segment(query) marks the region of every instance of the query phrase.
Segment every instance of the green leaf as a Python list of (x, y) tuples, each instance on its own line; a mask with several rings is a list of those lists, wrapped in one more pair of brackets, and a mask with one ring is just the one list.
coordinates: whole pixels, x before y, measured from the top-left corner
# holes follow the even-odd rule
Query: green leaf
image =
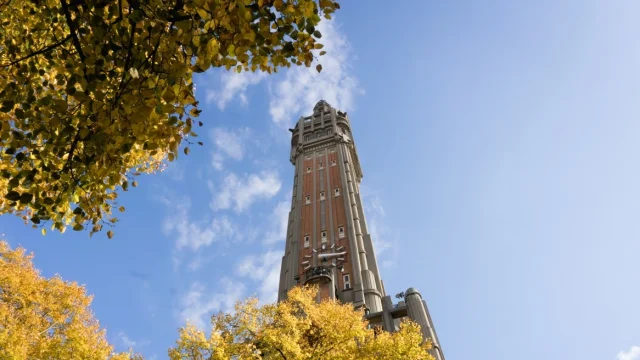
[(24, 193), (20, 196), (19, 201), (22, 203), (30, 203), (33, 198), (33, 194), (29, 193)]
[(80, 231), (84, 230), (84, 226), (80, 224), (76, 223), (75, 225), (74, 223), (73, 230), (76, 231)]
[(8, 112), (12, 110), (14, 105), (15, 104), (13, 100), (6, 100), (2, 102), (2, 106), (0, 107), (0, 111), (7, 113)]

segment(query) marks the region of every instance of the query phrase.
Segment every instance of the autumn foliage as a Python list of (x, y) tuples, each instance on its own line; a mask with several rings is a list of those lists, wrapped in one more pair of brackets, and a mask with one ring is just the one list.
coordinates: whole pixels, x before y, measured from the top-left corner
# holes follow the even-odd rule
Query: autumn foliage
[(179, 337), (174, 348), (169, 350), (169, 357), (173, 360), (185, 359), (192, 360), (207, 359), (218, 360), (234, 358), (245, 359), (286, 359), (291, 360), (314, 359), (389, 359), (430, 360), (434, 358), (428, 353), (430, 342), (424, 342), (418, 325), (410, 321), (402, 322), (399, 332), (391, 333), (370, 329), (361, 311), (356, 311), (351, 304), (343, 304), (334, 300), (327, 300), (317, 303), (316, 299), (317, 289), (296, 287), (290, 290), (287, 299), (276, 304), (259, 305), (257, 298), (237, 303), (234, 314), (222, 313), (213, 316), (211, 320), (212, 327), (209, 334), (189, 324), (179, 330)]
[(296, 65), (310, 66), (315, 57), (323, 55), (320, 32), (315, 28), (323, 18), (329, 19), (339, 5), (329, 0), (1, 0), (0, 5), (0, 214), (14, 213), (35, 227), (49, 223), (52, 229), (63, 231), (69, 226), (78, 231), (88, 229), (92, 234), (119, 221), (113, 212), (126, 210), (117, 203), (118, 192), (137, 186), (136, 175), (162, 170), (166, 160), (173, 161), (181, 151), (188, 155), (190, 145), (196, 143), (196, 128), (202, 125), (192, 75), (214, 67), (237, 71), (264, 71), (270, 73), (281, 67)]
[[(430, 342), (424, 342), (418, 325), (410, 321), (402, 322), (399, 332), (391, 333), (373, 330), (363, 318), (363, 313), (354, 309), (352, 305), (332, 300), (316, 302), (317, 289), (297, 287), (290, 291), (286, 300), (273, 304), (259, 305), (257, 298), (236, 303), (234, 313), (220, 313), (211, 317), (211, 328), (205, 331), (190, 324), (180, 328), (176, 345), (167, 352), (171, 360), (274, 359), (298, 360), (303, 359), (415, 359), (434, 360), (428, 351), (431, 347)], [(23, 248), (12, 250), (6, 242), (0, 240), (0, 359), (26, 359), (141, 360), (142, 356), (129, 353), (113, 353), (113, 347), (107, 342), (105, 330), (101, 329), (89, 308), (92, 298), (86, 294), (84, 287), (56, 276), (48, 279), (41, 276), (32, 263), (33, 255), (27, 254)]]
[(84, 287), (72, 282), (67, 282), (57, 276), (47, 279), (41, 276), (32, 263), (33, 255), (29, 255), (22, 249), (11, 250), (6, 242), (0, 240), (0, 359), (92, 359), (106, 359), (119, 360), (130, 359), (130, 354), (113, 354), (112, 346), (107, 342), (105, 331), (100, 329), (98, 321), (94, 318), (89, 308), (92, 298), (86, 294)]

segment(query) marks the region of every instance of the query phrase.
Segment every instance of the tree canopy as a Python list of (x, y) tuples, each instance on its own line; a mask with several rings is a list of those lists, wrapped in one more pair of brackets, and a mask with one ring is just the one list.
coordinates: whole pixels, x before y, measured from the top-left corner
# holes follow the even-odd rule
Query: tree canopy
[(12, 251), (6, 242), (0, 240), (0, 359), (101, 359), (122, 360), (134, 357), (127, 353), (114, 354), (112, 346), (107, 342), (105, 331), (100, 329), (98, 321), (94, 318), (89, 308), (92, 298), (86, 294), (84, 287), (72, 282), (67, 282), (56, 276), (49, 279), (43, 278), (34, 267), (32, 261), (33, 255), (29, 255), (21, 248)]
[(69, 226), (76, 230), (88, 229), (92, 234), (118, 221), (113, 212), (126, 210), (117, 203), (118, 192), (137, 186), (136, 175), (161, 171), (167, 160), (173, 161), (180, 151), (189, 154), (189, 146), (197, 142), (195, 129), (202, 125), (192, 75), (216, 66), (235, 71), (264, 71), (270, 73), (284, 66), (299, 65), (310, 66), (315, 57), (325, 54), (318, 40), (322, 35), (316, 28), (323, 17), (329, 19), (339, 5), (330, 0), (2, 0), (0, 7), (0, 214), (14, 213), (37, 228), (49, 221), (52, 229), (63, 231)]
[(220, 313), (212, 317), (210, 335), (190, 324), (180, 329), (176, 346), (168, 351), (171, 360), (218, 360), (234, 358), (245, 359), (277, 359), (288, 360), (311, 359), (386, 359), (433, 360), (428, 351), (432, 345), (428, 342), (424, 342), (418, 325), (409, 321), (402, 322), (399, 332), (391, 333), (369, 328), (367, 322), (363, 320), (363, 312), (354, 310), (353, 304), (343, 304), (334, 300), (327, 300), (317, 303), (316, 299), (317, 289), (296, 287), (289, 291), (287, 299), (278, 303), (259, 306), (257, 299), (251, 299), (237, 304), (233, 314)]
[[(255, 298), (237, 303), (233, 313), (219, 313), (211, 317), (211, 329), (206, 332), (190, 324), (180, 328), (175, 346), (168, 351), (170, 360), (275, 359), (368, 359), (372, 360), (385, 359), (434, 360), (428, 351), (431, 347), (430, 342), (424, 342), (418, 325), (410, 321), (402, 322), (398, 332), (390, 333), (371, 328), (363, 316), (363, 312), (354, 309), (352, 304), (344, 304), (334, 300), (316, 301), (317, 287), (296, 287), (291, 289), (286, 300), (273, 304), (260, 305)], [(33, 359), (142, 360), (142, 356), (129, 352), (116, 354), (106, 338), (106, 334), (90, 311), (91, 296), (87, 295), (84, 286), (63, 280), (58, 276), (43, 278), (33, 264), (33, 255), (20, 248), (13, 251), (5, 241), (0, 241), (0, 359)]]

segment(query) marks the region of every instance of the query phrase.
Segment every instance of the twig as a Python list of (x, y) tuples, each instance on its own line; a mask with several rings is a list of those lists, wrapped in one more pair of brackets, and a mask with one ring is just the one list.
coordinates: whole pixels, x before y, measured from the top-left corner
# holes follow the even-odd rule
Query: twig
[(74, 45), (83, 63), (85, 62), (85, 57), (82, 51), (81, 45), (77, 36), (75, 28), (73, 24), (73, 19), (71, 18), (71, 14), (67, 5), (66, 0), (61, 0), (62, 8), (65, 15), (68, 26), (69, 26)]
[(2, 67), (6, 67), (11, 66), (35, 56), (45, 53), (61, 45), (73, 37), (72, 36), (71, 34), (65, 38), (53, 44), (47, 46), (39, 50), (24, 57), (4, 65), (2, 65)]

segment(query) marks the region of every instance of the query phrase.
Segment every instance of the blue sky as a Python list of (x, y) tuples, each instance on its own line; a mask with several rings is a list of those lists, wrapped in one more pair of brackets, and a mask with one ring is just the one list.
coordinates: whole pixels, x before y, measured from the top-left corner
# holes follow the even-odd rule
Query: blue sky
[(48, 276), (56, 274), (83, 284), (95, 295), (93, 309), (119, 351), (131, 346), (150, 358), (164, 359), (186, 317), (203, 325), (211, 313), (229, 308), (236, 301), (254, 293), (267, 301), (274, 300), (292, 177), (286, 128), (321, 98), (349, 113), (364, 173), (365, 214), (376, 243), (385, 288), (391, 295), (415, 285), (427, 301), (447, 359), (640, 359), (640, 167), (640, 3), (633, 1), (565, 1), (405, 2), (344, 2), (334, 21), (322, 26), (327, 53), (320, 76), (312, 69), (292, 69), (271, 77), (255, 74), (233, 75), (215, 70), (196, 78), (197, 94), (204, 108), (201, 137), (206, 144), (174, 162), (163, 174), (141, 178), (139, 187), (121, 195), (126, 210), (113, 239), (72, 232), (42, 236), (11, 216), (0, 217), (0, 232), (14, 246), (21, 245), (36, 253), (35, 264)]

